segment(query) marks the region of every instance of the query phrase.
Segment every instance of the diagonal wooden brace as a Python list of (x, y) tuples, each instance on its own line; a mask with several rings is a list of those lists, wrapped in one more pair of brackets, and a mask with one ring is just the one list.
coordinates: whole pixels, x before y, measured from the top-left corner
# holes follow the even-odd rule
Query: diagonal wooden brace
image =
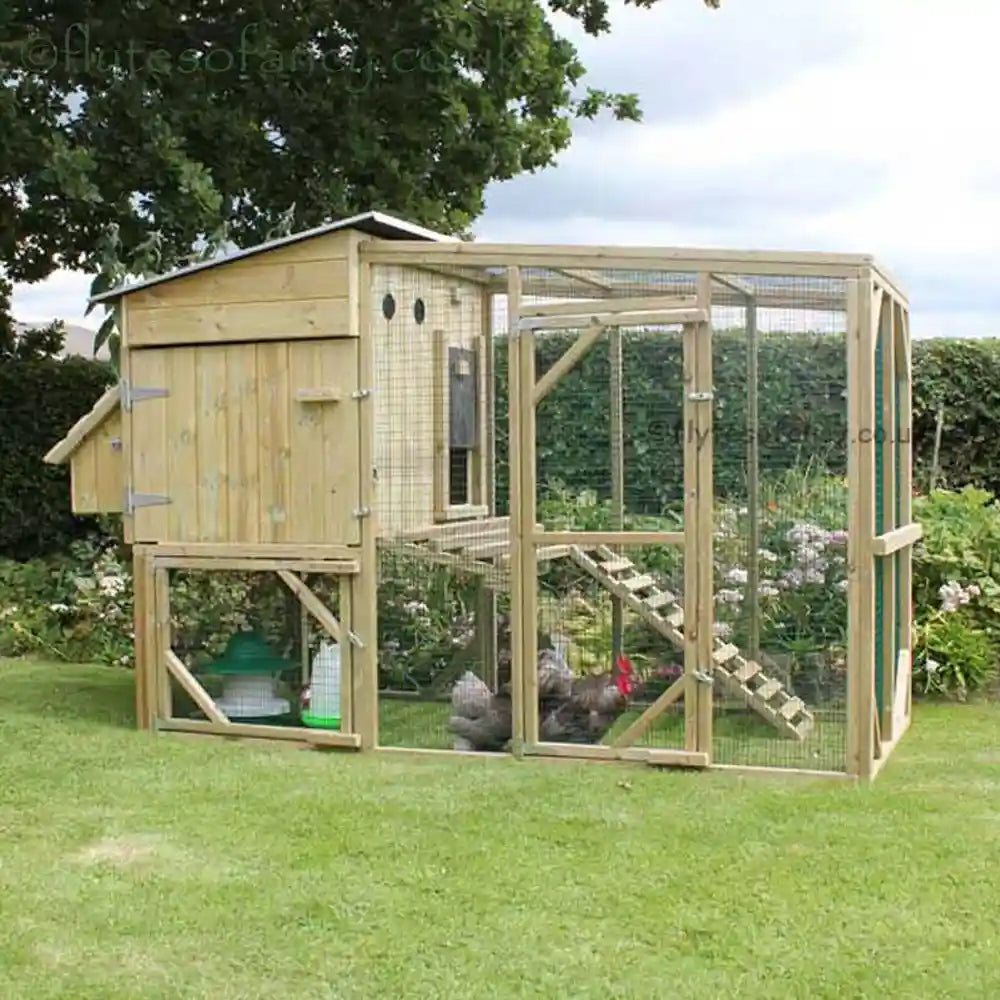
[(287, 570), (278, 570), (278, 575), (288, 587), (325, 630), (338, 642), (342, 641), (342, 628), (336, 618), (326, 607), (322, 602), (296, 574)]
[(210, 721), (223, 726), (230, 726), (230, 720), (216, 705), (212, 698), (172, 649), (167, 648), (164, 652), (164, 659), (168, 670)]
[(672, 684), (628, 727), (612, 742), (611, 747), (624, 747), (633, 744), (640, 736), (644, 734), (666, 709), (683, 695), (687, 680), (687, 674), (681, 676)]

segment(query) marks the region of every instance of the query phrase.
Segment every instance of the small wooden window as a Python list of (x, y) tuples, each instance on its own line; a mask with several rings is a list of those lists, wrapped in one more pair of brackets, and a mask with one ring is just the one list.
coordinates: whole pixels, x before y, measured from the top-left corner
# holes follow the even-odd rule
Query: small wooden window
[(414, 317), (417, 324), (422, 324), (425, 318), (426, 312), (424, 300), (421, 298), (417, 298), (414, 304)]
[(391, 293), (387, 293), (382, 300), (382, 314), (386, 320), (391, 320), (395, 314), (396, 308), (396, 303), (394, 297)]

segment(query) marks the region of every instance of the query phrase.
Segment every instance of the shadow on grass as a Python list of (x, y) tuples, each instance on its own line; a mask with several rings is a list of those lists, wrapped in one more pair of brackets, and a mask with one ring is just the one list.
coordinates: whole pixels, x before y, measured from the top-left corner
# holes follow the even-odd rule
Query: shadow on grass
[(135, 729), (134, 689), (132, 672), (122, 668), (90, 664), (73, 664), (45, 661), (0, 659), (0, 717), (15, 714), (37, 717), (40, 721), (65, 722), (72, 721), (126, 729)]

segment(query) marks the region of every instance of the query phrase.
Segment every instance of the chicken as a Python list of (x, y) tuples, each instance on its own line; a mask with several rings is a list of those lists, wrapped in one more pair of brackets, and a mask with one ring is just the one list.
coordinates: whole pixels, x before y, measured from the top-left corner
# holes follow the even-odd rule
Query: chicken
[[(576, 679), (567, 663), (556, 649), (544, 649), (538, 658), (539, 739), (545, 742), (597, 743), (626, 707), (634, 689), (632, 664), (624, 656), (620, 657), (612, 672)], [(510, 683), (503, 684), (497, 694), (491, 694), (487, 685), (468, 671), (456, 684), (452, 692), (453, 713), (448, 727), (456, 737), (455, 749), (499, 752), (505, 749), (512, 735), (512, 703)]]
[(469, 671), (453, 687), (452, 696), (453, 713), (449, 721), (449, 728), (456, 737), (454, 750), (502, 751), (512, 737), (512, 709), (509, 683), (504, 685), (496, 695), (492, 694), (487, 685)]
[(635, 688), (633, 665), (624, 655), (619, 657), (612, 672), (575, 679), (568, 696), (552, 706), (550, 712), (540, 713), (539, 734), (541, 741), (597, 744), (626, 708)]
[[(481, 718), (488, 712), (492, 694), (487, 684), (471, 671), (466, 671), (454, 685), (451, 695), (451, 705), (455, 717), (472, 720)], [(471, 741), (461, 736), (456, 736), (453, 747), (456, 750), (470, 750), (474, 747)]]

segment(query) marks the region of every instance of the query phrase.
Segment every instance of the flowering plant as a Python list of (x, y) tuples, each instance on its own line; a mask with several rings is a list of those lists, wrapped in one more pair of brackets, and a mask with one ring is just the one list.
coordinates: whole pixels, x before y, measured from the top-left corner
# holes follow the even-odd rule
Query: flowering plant
[(914, 672), (914, 685), (921, 692), (965, 698), (971, 693), (984, 690), (996, 679), (1000, 648), (1000, 584), (996, 578), (1000, 568), (1000, 506), (989, 492), (968, 487), (960, 491), (938, 490), (914, 500), (914, 518), (923, 526), (923, 536), (914, 549), (914, 602), (916, 606)]
[[(808, 469), (789, 473), (762, 484), (760, 509), (758, 513), (757, 583), (756, 590), (758, 637), (762, 657), (768, 659), (771, 673), (778, 671), (797, 693), (814, 703), (841, 699), (845, 696), (847, 563), (846, 550), (847, 487), (843, 479), (812, 474)], [(715, 561), (716, 633), (748, 652), (754, 623), (750, 585), (750, 515), (747, 507), (725, 504), (716, 509)]]

